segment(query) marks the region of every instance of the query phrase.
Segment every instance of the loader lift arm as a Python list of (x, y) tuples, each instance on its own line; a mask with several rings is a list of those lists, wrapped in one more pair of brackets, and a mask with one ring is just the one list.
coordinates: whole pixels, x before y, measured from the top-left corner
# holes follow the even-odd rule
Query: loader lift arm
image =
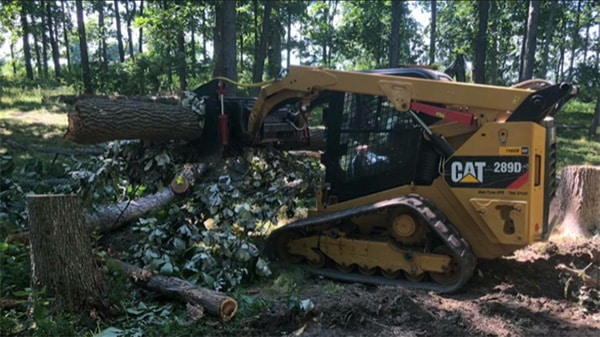
[(529, 121), (540, 122), (546, 115), (553, 115), (553, 111), (558, 110), (564, 102), (576, 95), (577, 88), (566, 83), (557, 84), (537, 91), (530, 89), (461, 83), (441, 80), (432, 80), (383, 74), (333, 70), (303, 66), (290, 66), (287, 76), (263, 88), (260, 92), (249, 116), (247, 131), (250, 135), (256, 138), (265, 119), (274, 108), (286, 101), (300, 100), (303, 106), (309, 106), (323, 91), (333, 91), (387, 97), (397, 111), (417, 110), (436, 117), (465, 124), (476, 123), (479, 127), (488, 122), (517, 121)]

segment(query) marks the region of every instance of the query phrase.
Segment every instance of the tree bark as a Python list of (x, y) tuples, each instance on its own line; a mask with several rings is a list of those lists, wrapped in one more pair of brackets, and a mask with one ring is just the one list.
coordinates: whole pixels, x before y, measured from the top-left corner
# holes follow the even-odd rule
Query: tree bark
[[(139, 43), (138, 49), (139, 47), (139, 53), (142, 53), (143, 51), (143, 30), (141, 26), (139, 29), (139, 40), (138, 45)], [(143, 16), (144, 5), (144, 1), (142, 0), (140, 2), (139, 14), (141, 18), (141, 16)]]
[(102, 233), (110, 232), (120, 227), (125, 223), (140, 218), (146, 213), (152, 210), (158, 210), (169, 204), (177, 195), (185, 193), (190, 184), (192, 184), (204, 174), (207, 169), (207, 165), (203, 164), (194, 164), (187, 167), (176, 177), (173, 180), (170, 186), (156, 193), (135, 200), (122, 202), (115, 205), (108, 205), (100, 206), (86, 215), (86, 224), (90, 230), (98, 229)]
[(522, 81), (530, 79), (533, 77), (536, 43), (537, 32), (541, 2), (541, 0), (530, 0), (528, 21), (527, 26), (527, 30), (524, 53), (523, 68), (519, 81)]
[(479, 21), (475, 49), (475, 60), (473, 74), (473, 79), (475, 83), (485, 83), (485, 68), (487, 44), (488, 44), (487, 37), (487, 30), (489, 9), (490, 5), (488, 0), (479, 0), (478, 2)]
[(547, 73), (549, 61), (549, 50), (553, 35), (555, 26), (554, 19), (555, 18), (558, 6), (558, 1), (554, 0), (550, 0), (548, 3), (550, 7), (550, 16), (546, 24), (544, 35), (544, 40), (542, 58), (542, 62), (539, 73), (539, 78), (547, 78)]
[[(222, 75), (231, 79), (237, 82), (238, 76), (237, 66), (236, 23), (236, 7), (237, 1), (233, 0), (223, 2), (223, 27), (222, 25), (223, 32), (222, 36), (224, 40), (222, 45), (223, 51), (223, 55), (222, 53), (224, 71)], [(229, 86), (227, 89), (227, 96), (237, 96), (237, 86)]]
[(102, 276), (94, 266), (89, 235), (84, 226), (83, 215), (79, 198), (74, 195), (31, 195), (26, 197), (30, 232), (32, 276), (32, 286), (36, 289), (46, 288), (46, 295), (55, 298), (51, 303), (55, 310), (77, 313), (88, 311), (94, 308), (105, 309), (106, 305), (103, 301), (106, 289)]
[(135, 13), (135, 2), (131, 2), (133, 6), (133, 7), (130, 11), (129, 7), (129, 2), (125, 2), (126, 18), (127, 30), (128, 40), (128, 44), (129, 54), (131, 59), (134, 59), (134, 52), (132, 34), (132, 29), (131, 24), (133, 17)]
[(108, 61), (109, 63), (107, 51), (106, 37), (106, 33), (104, 13), (104, 2), (98, 2), (94, 4), (96, 4), (98, 13), (98, 25), (100, 36), (100, 47), (102, 58), (102, 67), (105, 72), (108, 68)]
[(111, 261), (122, 269), (131, 279), (136, 285), (148, 290), (157, 292), (167, 297), (171, 298), (196, 306), (200, 306), (205, 309), (208, 313), (217, 317), (224, 321), (230, 320), (235, 314), (238, 306), (236, 301), (232, 298), (220, 293), (204, 288), (199, 287), (187, 281), (174, 277), (170, 277), (154, 274), (149, 271), (118, 260), (112, 259)]
[(577, 2), (576, 19), (573, 28), (571, 39), (571, 52), (569, 64), (569, 79), (572, 80), (574, 71), (574, 62), (577, 52), (578, 43), (579, 37), (580, 21), (581, 7), (582, 1), (578, 0)]
[(26, 3), (21, 3), (21, 23), (23, 34), (23, 49), (25, 61), (26, 73), (27, 78), (32, 82), (34, 78), (32, 65), (31, 61), (32, 57), (31, 52), (29, 40), (29, 36), (30, 32), (27, 17), (27, 8)]
[(589, 166), (568, 166), (563, 169), (560, 182), (557, 190), (557, 194), (551, 205), (551, 210), (550, 219), (556, 218), (555, 221), (556, 225), (553, 231), (553, 235), (576, 238), (577, 237), (589, 237), (591, 234), (600, 230), (600, 166)]
[[(501, 35), (498, 28), (499, 19), (493, 16), (490, 28), (491, 34), (490, 44), (488, 49), (489, 61), (488, 73), (489, 83), (492, 85), (498, 85), (498, 47), (499, 45), (497, 37)], [(496, 13), (498, 10), (498, 0), (492, 0), (490, 3), (490, 9), (491, 13)]]
[[(224, 76), (225, 71), (224, 67), (223, 50), (223, 42), (224, 44), (223, 35), (223, 2), (214, 2), (215, 14), (215, 20), (213, 32), (213, 60), (214, 64), (213, 77)], [(206, 46), (204, 46), (204, 60), (206, 60)]]
[(65, 2), (61, 0), (61, 8), (64, 19), (63, 22), (63, 33), (65, 48), (66, 50), (67, 68), (70, 72), (71, 68), (70, 45), (69, 43), (68, 34), (67, 24), (69, 15), (65, 9)]
[(35, 27), (35, 19), (33, 15), (34, 14), (30, 14), (31, 18), (31, 22), (33, 23), (34, 28), (32, 33), (35, 58), (36, 65), (38, 78), (43, 78), (43, 72), (42, 59), (41, 52), (39, 46), (37, 33)]
[(87, 94), (92, 94), (93, 92), (91, 73), (89, 62), (88, 51), (85, 28), (83, 15), (83, 11), (82, 0), (77, 0), (76, 3), (77, 20), (78, 28), (79, 42), (81, 54), (81, 61), (82, 73), (84, 88), (84, 92)]
[(402, 3), (397, 0), (392, 0), (391, 5), (391, 27), (390, 36), (389, 67), (394, 68), (398, 67), (399, 63), (400, 45), (400, 26), (402, 18), (401, 16), (402, 12)]
[(46, 11), (45, 10), (46, 4), (45, 0), (40, 1), (41, 11), (41, 24), (42, 30), (41, 28), (42, 42), (42, 60), (43, 78), (47, 80), (49, 78), (48, 63), (48, 37), (46, 33), (48, 24), (47, 26), (48, 19), (46, 15)]
[(196, 114), (189, 108), (164, 104), (143, 102), (125, 99), (116, 100), (97, 98), (93, 98), (77, 101), (74, 111), (68, 114), (68, 129), (65, 135), (65, 139), (83, 144), (92, 144), (115, 140), (132, 139), (155, 140), (184, 139), (188, 140), (201, 138), (204, 124), (203, 117)]
[[(263, 80), (264, 66), (266, 55), (268, 36), (270, 32), (270, 26), (272, 25), (271, 18), (271, 14), (273, 6), (273, 1), (268, 1), (264, 3), (264, 12), (262, 26), (262, 30), (260, 36), (260, 40), (258, 48), (256, 52), (252, 78), (253, 82), (260, 82)], [(257, 94), (259, 89), (253, 89), (253, 93)]]
[(121, 27), (121, 22), (119, 9), (118, 0), (114, 0), (115, 22), (116, 20), (116, 31), (118, 47), (119, 57), (120, 62), (124, 62), (124, 50), (122, 34)]
[(437, 0), (431, 0), (431, 16), (430, 39), (430, 46), (429, 51), (430, 65), (433, 65), (435, 62), (435, 44), (436, 36), (437, 14)]
[(279, 75), (281, 71), (282, 57), (282, 35), (281, 26), (277, 25), (273, 25), (271, 28), (271, 34), (269, 34), (270, 42), (269, 41), (268, 64), (268, 69), (267, 73), (269, 78), (275, 78)]
[(56, 33), (57, 25), (55, 24), (57, 19), (54, 17), (52, 8), (55, 4), (51, 1), (48, 1), (47, 4), (47, 28), (49, 32), (50, 43), (53, 62), (54, 68), (54, 74), (57, 79), (61, 77), (60, 58), (60, 53), (57, 40), (57, 35)]

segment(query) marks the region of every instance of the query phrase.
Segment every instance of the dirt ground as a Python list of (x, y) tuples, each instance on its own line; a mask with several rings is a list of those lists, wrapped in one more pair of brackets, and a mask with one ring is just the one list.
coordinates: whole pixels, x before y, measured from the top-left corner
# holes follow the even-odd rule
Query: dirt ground
[(480, 262), (474, 276), (460, 292), (448, 295), (440, 295), (429, 292), (390, 287), (372, 287), (356, 284), (341, 284), (332, 290), (322, 285), (328, 281), (307, 276), (307, 284), (297, 296), (301, 299), (310, 299), (315, 307), (304, 312), (290, 309), (289, 303), (277, 302), (271, 310), (247, 321), (249, 335), (276, 336), (438, 336), (600, 336), (600, 301), (597, 297), (589, 299), (584, 296), (590, 293), (597, 295), (597, 289), (586, 288), (578, 277), (557, 269), (557, 265), (561, 264), (579, 269), (587, 268), (586, 273), (594, 276), (597, 285), (600, 278), (600, 238), (586, 240), (539, 243), (517, 252), (512, 256), (498, 260)]

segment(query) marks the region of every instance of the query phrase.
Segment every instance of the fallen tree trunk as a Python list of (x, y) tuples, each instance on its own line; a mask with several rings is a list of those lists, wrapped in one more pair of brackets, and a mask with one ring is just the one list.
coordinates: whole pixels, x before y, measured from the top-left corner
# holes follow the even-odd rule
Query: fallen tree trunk
[(186, 192), (190, 184), (201, 177), (207, 170), (207, 164), (199, 163), (201, 164), (188, 165), (178, 176), (174, 178), (170, 186), (156, 193), (134, 200), (121, 202), (117, 204), (100, 206), (86, 215), (86, 223), (89, 229), (97, 229), (102, 233), (110, 232), (118, 228), (125, 223), (139, 218), (149, 211), (159, 209), (170, 203), (178, 194), (182, 194)]
[(555, 226), (553, 232), (553, 236), (570, 237), (588, 237), (594, 232), (600, 230), (600, 166), (585, 166), (568, 166), (563, 169), (556, 196), (552, 202), (551, 209), (550, 219), (555, 218)]
[(160, 140), (180, 139), (189, 140), (201, 138), (204, 124), (203, 117), (193, 112), (191, 108), (183, 107), (176, 105), (147, 102), (125, 99), (114, 100), (103, 98), (89, 98), (77, 102), (74, 110), (68, 114), (68, 129), (64, 138), (68, 140), (83, 144), (92, 144), (115, 140), (136, 139), (162, 141)]
[(97, 98), (102, 99), (127, 99), (139, 101), (157, 103), (177, 105), (179, 104), (180, 100), (178, 97), (172, 96), (155, 97), (141, 96), (127, 97), (129, 96), (110, 96), (96, 95), (85, 94), (81, 95), (58, 95), (46, 97), (42, 99), (44, 103), (53, 102), (63, 103), (73, 105), (80, 101), (87, 99)]
[(236, 301), (232, 298), (220, 293), (204, 288), (199, 287), (187, 281), (174, 277), (168, 277), (154, 274), (148, 270), (142, 269), (119, 260), (113, 259), (111, 261), (122, 269), (131, 279), (137, 285), (148, 290), (157, 292), (167, 297), (175, 299), (189, 304), (188, 311), (195, 319), (199, 319), (203, 312), (201, 308), (205, 309), (208, 313), (217, 317), (224, 321), (228, 321), (235, 315), (238, 306)]

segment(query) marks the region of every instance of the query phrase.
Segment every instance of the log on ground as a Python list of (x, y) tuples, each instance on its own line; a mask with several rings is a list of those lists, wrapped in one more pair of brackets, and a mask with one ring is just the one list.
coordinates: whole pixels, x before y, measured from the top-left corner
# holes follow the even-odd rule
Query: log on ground
[(170, 203), (179, 194), (185, 193), (190, 186), (206, 172), (208, 166), (205, 163), (187, 165), (173, 180), (169, 187), (167, 187), (153, 194), (148, 195), (135, 200), (121, 202), (117, 204), (105, 205), (99, 206), (94, 210), (86, 214), (86, 223), (89, 229), (98, 229), (99, 232), (104, 233), (112, 231), (120, 227), (125, 223), (137, 219), (152, 210), (158, 210)]
[(550, 219), (554, 219), (555, 226), (552, 235), (559, 237), (569, 237), (573, 238), (582, 237), (589, 237), (592, 233), (600, 231), (600, 166), (592, 166), (584, 165), (582, 166), (568, 166), (563, 169), (556, 196), (552, 202), (551, 209)]
[(68, 114), (68, 129), (64, 138), (68, 140), (83, 144), (94, 144), (114, 140), (136, 139), (161, 141), (173, 139), (189, 140), (202, 138), (202, 134), (204, 123), (204, 117), (193, 112), (191, 108), (174, 105), (123, 99), (114, 100), (105, 98), (91, 98), (77, 102), (73, 111)]
[(198, 306), (202, 307), (210, 314), (219, 318), (224, 321), (228, 321), (235, 315), (238, 305), (234, 299), (221, 293), (197, 286), (185, 280), (174, 277), (170, 277), (154, 274), (147, 270), (132, 265), (112, 258), (111, 262), (116, 265), (127, 274), (136, 285), (148, 290), (153, 291), (170, 298), (192, 305), (188, 307), (188, 312), (193, 311), (194, 318), (198, 319)]

